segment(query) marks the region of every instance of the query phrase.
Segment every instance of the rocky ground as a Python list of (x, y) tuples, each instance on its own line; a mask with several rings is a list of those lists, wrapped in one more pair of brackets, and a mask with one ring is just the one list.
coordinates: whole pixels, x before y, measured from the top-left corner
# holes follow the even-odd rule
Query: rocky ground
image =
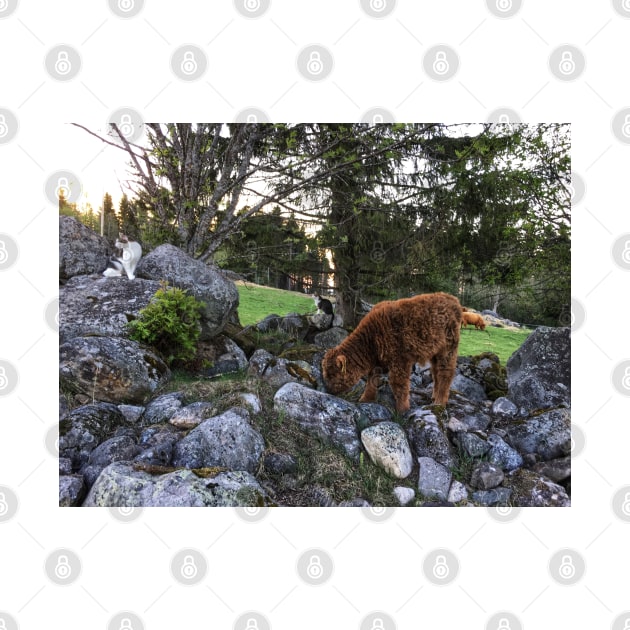
[[(416, 366), (412, 379), (411, 411), (401, 417), (392, 412), (393, 400), (385, 378), (376, 403), (357, 403), (363, 384), (341, 398), (326, 393), (321, 380), (320, 357), (348, 334), (326, 315), (271, 317), (243, 330), (233, 316), (239, 298), (233, 283), (218, 270), (194, 261), (172, 245), (161, 246), (140, 261), (136, 279), (101, 277), (109, 253), (107, 243), (72, 219), (60, 217), (60, 370), (59, 503), (63, 506), (442, 505), (566, 506), (570, 504), (570, 337), (568, 328), (541, 328), (535, 331), (503, 367), (493, 354), (460, 358), (447, 407), (430, 406), (430, 373), (426, 366)], [(125, 325), (147, 304), (163, 279), (187, 289), (204, 303), (202, 352), (204, 365), (192, 376), (175, 375), (156, 351), (127, 338)]]

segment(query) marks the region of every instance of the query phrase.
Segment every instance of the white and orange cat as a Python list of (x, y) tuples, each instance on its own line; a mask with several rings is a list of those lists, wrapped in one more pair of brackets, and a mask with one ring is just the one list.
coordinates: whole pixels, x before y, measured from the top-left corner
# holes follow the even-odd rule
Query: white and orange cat
[(135, 279), (135, 270), (142, 255), (142, 249), (139, 243), (131, 240), (125, 234), (120, 234), (115, 244), (115, 247), (122, 250), (122, 257), (115, 256), (111, 256), (108, 262), (108, 266), (103, 273), (104, 276), (111, 277), (122, 276), (124, 270), (130, 280)]

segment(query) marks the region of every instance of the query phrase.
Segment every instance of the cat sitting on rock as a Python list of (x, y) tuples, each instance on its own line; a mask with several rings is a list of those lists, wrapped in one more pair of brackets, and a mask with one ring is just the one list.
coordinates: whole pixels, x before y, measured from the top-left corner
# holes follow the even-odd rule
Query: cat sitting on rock
[(104, 276), (111, 277), (122, 276), (124, 270), (130, 280), (135, 279), (135, 270), (142, 255), (142, 249), (139, 243), (129, 239), (125, 234), (119, 234), (119, 238), (116, 241), (115, 248), (122, 250), (122, 257), (110, 256), (107, 267), (103, 273)]

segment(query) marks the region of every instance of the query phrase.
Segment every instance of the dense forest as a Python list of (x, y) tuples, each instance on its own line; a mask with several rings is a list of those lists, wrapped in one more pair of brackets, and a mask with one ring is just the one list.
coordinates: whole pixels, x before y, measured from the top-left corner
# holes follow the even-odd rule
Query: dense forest
[(141, 243), (146, 253), (164, 241), (177, 245), (195, 257), (239, 273), (252, 282), (307, 292), (335, 293), (338, 309), (349, 327), (359, 319), (361, 299), (372, 302), (441, 290), (457, 295), (462, 303), (477, 309), (491, 309), (510, 319), (534, 325), (565, 325), (570, 301), (570, 209), (571, 205), (570, 128), (569, 124), (309, 124), (209, 124), (147, 123), (142, 144), (131, 143), (115, 124), (105, 137), (83, 128), (102, 141), (119, 147), (129, 157), (129, 174), (118, 209), (106, 193), (101, 209), (79, 208), (60, 197), (60, 213), (72, 214), (113, 241), (120, 230)]

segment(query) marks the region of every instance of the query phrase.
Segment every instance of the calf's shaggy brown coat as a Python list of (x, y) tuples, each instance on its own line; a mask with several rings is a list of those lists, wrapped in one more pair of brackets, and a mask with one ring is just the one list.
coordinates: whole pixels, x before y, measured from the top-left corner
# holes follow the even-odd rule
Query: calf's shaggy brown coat
[(336, 394), (349, 390), (362, 376), (368, 376), (365, 390), (360, 400), (366, 402), (375, 400), (379, 376), (387, 370), (398, 413), (409, 410), (409, 393), (411, 370), (416, 362), (423, 364), (430, 361), (433, 384), (433, 402), (444, 406), (448, 400), (450, 386), (455, 373), (462, 315), (462, 308), (456, 297), (443, 293), (433, 293), (403, 299), (378, 303), (360, 322), (356, 329), (338, 346), (327, 351), (322, 361), (322, 369), (324, 382), (329, 392)]

